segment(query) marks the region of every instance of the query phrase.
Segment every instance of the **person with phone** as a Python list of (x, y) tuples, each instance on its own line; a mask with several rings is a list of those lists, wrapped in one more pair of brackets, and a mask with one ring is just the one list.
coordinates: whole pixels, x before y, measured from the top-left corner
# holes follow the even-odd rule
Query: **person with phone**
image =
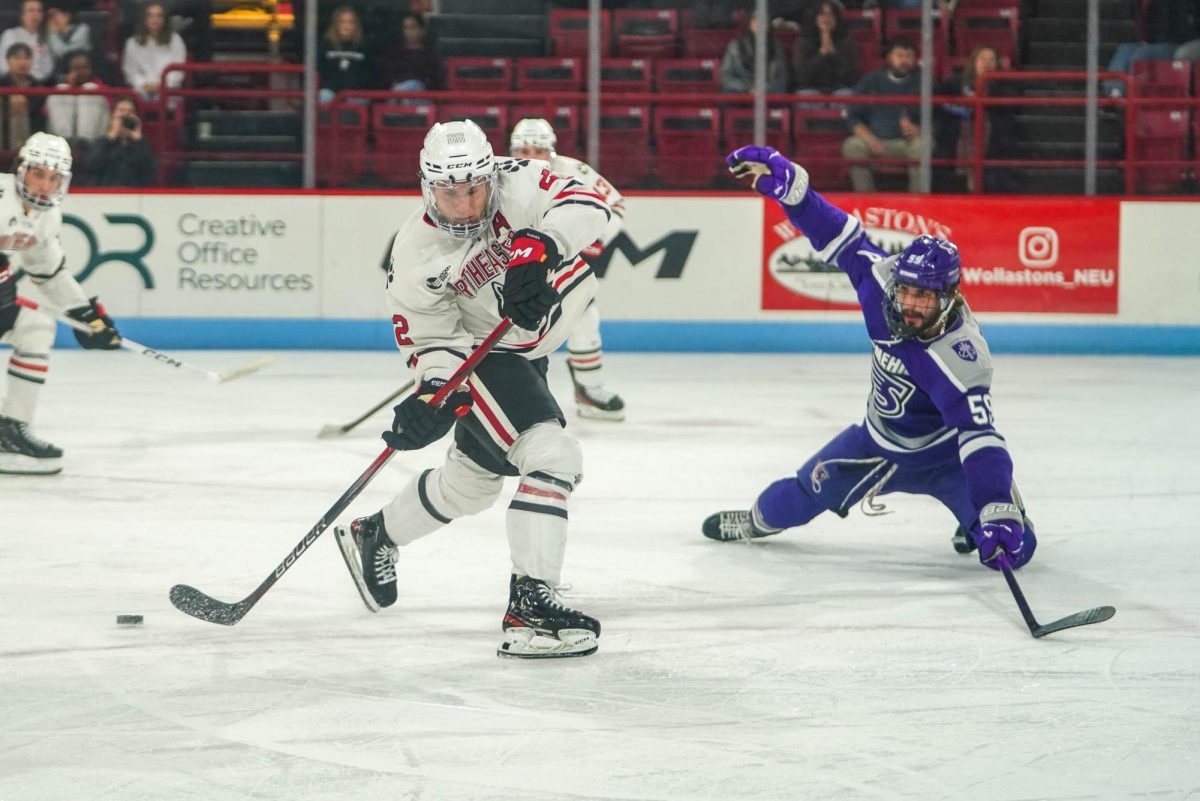
[(144, 136), (136, 102), (132, 96), (120, 96), (115, 99), (106, 133), (92, 144), (90, 160), (91, 184), (97, 186), (139, 187), (156, 184), (156, 161), (153, 151)]

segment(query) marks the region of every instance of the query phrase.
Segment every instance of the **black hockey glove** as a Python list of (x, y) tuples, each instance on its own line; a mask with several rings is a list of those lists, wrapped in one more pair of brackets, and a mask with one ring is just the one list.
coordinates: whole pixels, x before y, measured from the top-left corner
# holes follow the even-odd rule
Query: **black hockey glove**
[(559, 295), (547, 282), (548, 273), (559, 266), (561, 259), (557, 246), (551, 237), (534, 229), (526, 228), (515, 232), (509, 246), (509, 259), (502, 292), (501, 312), (522, 329), (536, 330), (554, 305), (560, 300)]
[(88, 334), (75, 330), (74, 334), (80, 345), (86, 349), (96, 349), (113, 350), (121, 348), (121, 337), (112, 320), (106, 313), (95, 297), (92, 297), (88, 306), (83, 306), (72, 309), (66, 311), (67, 316), (73, 319), (86, 324), (93, 329), (94, 333)]
[(447, 382), (442, 379), (423, 381), (417, 392), (409, 396), (393, 408), (395, 413), (392, 429), (383, 433), (382, 437), (388, 446), (397, 450), (419, 450), (440, 439), (451, 429), (457, 419), (470, 411), (472, 399), (469, 391), (462, 387), (452, 392), (437, 410), (428, 403), (437, 391)]

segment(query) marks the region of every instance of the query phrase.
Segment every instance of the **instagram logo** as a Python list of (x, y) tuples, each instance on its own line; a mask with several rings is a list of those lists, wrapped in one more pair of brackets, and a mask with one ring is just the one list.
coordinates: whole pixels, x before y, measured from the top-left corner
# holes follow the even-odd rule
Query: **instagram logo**
[(1018, 258), (1024, 266), (1032, 268), (1045, 268), (1052, 267), (1058, 262), (1059, 248), (1059, 240), (1057, 232), (1054, 228), (1041, 226), (1031, 226), (1019, 231)]

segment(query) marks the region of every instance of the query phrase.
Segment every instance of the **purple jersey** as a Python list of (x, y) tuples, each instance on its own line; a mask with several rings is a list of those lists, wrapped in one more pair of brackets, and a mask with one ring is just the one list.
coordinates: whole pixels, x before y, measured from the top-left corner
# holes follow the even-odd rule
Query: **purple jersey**
[(992, 371), (990, 353), (976, 321), (965, 304), (944, 332), (930, 339), (896, 339), (884, 319), (886, 292), (895, 258), (868, 240), (859, 221), (832, 205), (810, 187), (802, 201), (794, 206), (780, 204), (793, 224), (806, 235), (821, 258), (845, 271), (854, 286), (873, 347), (872, 384), (864, 424), (878, 450), (893, 462), (918, 466), (956, 459), (961, 462), (976, 508), (995, 502), (1012, 502), (1012, 463), (1003, 437), (994, 429), (990, 388)]

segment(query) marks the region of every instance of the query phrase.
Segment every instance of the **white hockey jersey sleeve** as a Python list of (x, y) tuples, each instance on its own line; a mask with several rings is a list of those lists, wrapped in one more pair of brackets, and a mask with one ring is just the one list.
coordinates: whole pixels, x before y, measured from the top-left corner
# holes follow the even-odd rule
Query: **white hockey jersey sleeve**
[(608, 206), (611, 212), (609, 221), (598, 238), (601, 245), (607, 247), (618, 235), (623, 225), (625, 212), (625, 202), (620, 192), (597, 171), (587, 164), (577, 159), (558, 155), (553, 164), (554, 171), (567, 177), (574, 177), (601, 197)]
[(62, 215), (58, 207), (40, 214), (32, 226), (32, 244), (16, 251), (20, 264), (35, 285), (53, 305), (64, 310), (88, 305), (89, 299), (72, 274), (66, 269), (65, 258), (60, 239)]

